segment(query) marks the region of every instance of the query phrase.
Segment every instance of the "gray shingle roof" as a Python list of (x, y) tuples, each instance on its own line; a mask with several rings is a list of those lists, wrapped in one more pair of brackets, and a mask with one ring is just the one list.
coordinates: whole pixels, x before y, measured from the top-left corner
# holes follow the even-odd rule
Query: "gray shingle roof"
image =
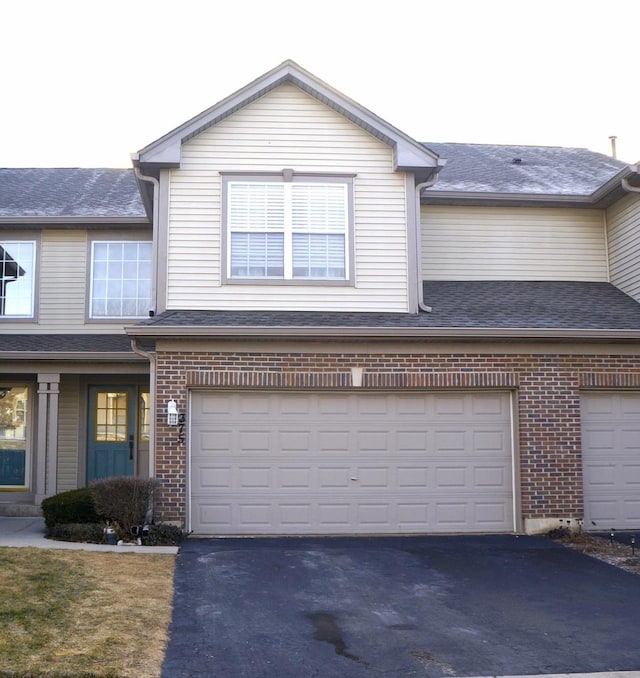
[(589, 196), (629, 165), (611, 157), (582, 148), (574, 148), (426, 142), (425, 146), (447, 159), (447, 165), (442, 169), (436, 185), (424, 192), (434, 194), (447, 191), (462, 192)]
[(528, 328), (565, 330), (580, 329), (603, 330), (640, 330), (640, 304), (611, 284), (592, 282), (464, 281), (431, 281), (424, 283), (425, 302), (433, 307), (432, 313), (409, 314), (395, 313), (372, 313), (245, 311), (169, 311), (141, 322), (140, 326), (165, 327), (277, 327), (313, 327), (336, 328), (347, 327), (398, 328), (400, 339), (402, 328), (499, 328)]
[(0, 217), (23, 217), (147, 218), (132, 169), (45, 168), (2, 168), (0, 172)]
[(127, 335), (121, 334), (115, 335), (99, 334), (17, 334), (0, 333), (0, 358), (3, 352), (9, 352), (16, 353), (20, 352), (29, 353), (37, 352), (54, 353), (119, 353), (132, 355), (131, 340)]

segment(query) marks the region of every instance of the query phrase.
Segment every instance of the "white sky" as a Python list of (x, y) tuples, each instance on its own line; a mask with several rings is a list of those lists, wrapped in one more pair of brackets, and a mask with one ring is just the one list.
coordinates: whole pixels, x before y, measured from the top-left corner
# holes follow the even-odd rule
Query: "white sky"
[(640, 160), (639, 71), (640, 0), (309, 0), (0, 0), (0, 166), (130, 167), (129, 155), (289, 58), (419, 141), (437, 141), (578, 146), (609, 154), (609, 135), (618, 135), (618, 157), (631, 163)]

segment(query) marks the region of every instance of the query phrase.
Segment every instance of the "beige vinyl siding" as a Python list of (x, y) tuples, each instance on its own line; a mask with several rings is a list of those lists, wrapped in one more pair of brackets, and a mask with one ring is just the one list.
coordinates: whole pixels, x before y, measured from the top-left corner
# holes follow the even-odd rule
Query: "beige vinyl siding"
[(480, 280), (484, 279), (608, 281), (604, 216), (601, 210), (549, 208), (453, 207), (423, 205), (421, 209), (422, 247), (422, 272), (424, 280)]
[[(167, 282), (168, 309), (284, 309), (369, 311), (373, 310), (402, 312), (408, 310), (408, 291), (405, 174), (393, 172), (392, 149), (294, 86), (284, 84), (183, 145), (181, 169), (169, 171), (169, 216)], [(355, 248), (355, 286), (252, 284), (221, 284), (225, 256), (221, 251), (221, 171), (281, 172), (283, 168), (292, 168), (295, 172), (354, 174)]]
[(607, 211), (607, 223), (609, 258), (611, 282), (638, 301), (640, 301), (640, 197), (636, 194), (630, 194), (610, 207)]
[(58, 492), (74, 489), (78, 486), (78, 476), (80, 424), (80, 395), (79, 378), (75, 375), (61, 375), (59, 406), (57, 486)]
[(40, 282), (39, 324), (50, 329), (61, 328), (72, 332), (74, 327), (83, 326), (85, 322), (85, 289), (87, 282), (87, 235), (85, 231), (65, 230), (44, 230), (42, 236), (39, 282)]
[[(36, 274), (36, 289), (37, 317), (33, 322), (2, 320), (0, 328), (3, 332), (22, 333), (71, 333), (96, 334), (121, 330), (128, 321), (87, 322), (86, 317), (89, 292), (90, 258), (90, 240), (88, 231), (75, 229), (43, 229), (36, 246), (39, 250)], [(91, 231), (92, 239), (132, 239), (149, 240), (151, 232), (136, 231), (135, 235), (129, 231), (109, 229), (108, 231)]]

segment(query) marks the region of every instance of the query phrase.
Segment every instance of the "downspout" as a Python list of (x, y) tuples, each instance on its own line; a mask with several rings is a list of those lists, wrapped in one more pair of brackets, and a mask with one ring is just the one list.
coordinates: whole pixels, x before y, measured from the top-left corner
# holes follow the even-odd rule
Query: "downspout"
[(423, 274), (422, 276), (422, 249), (421, 226), (421, 217), (420, 198), (422, 190), (431, 187), (436, 183), (439, 172), (439, 167), (433, 174), (429, 180), (416, 185), (416, 207), (415, 211), (416, 215), (417, 253), (417, 262), (418, 304), (419, 310), (426, 312), (432, 312), (432, 307), (424, 304)]
[[(153, 187), (152, 220), (152, 285), (151, 296), (152, 308), (149, 315), (153, 315), (158, 307), (157, 290), (158, 244), (159, 202), (159, 182), (155, 177), (142, 174), (138, 164), (138, 157), (136, 153), (132, 158), (136, 178), (140, 181), (151, 183)], [(149, 432), (149, 478), (155, 478), (155, 462), (156, 456), (155, 452), (156, 404), (156, 356), (140, 348), (136, 339), (131, 338), (131, 347), (133, 352), (149, 360), (150, 380), (150, 410), (151, 418)]]
[(158, 243), (159, 203), (159, 182), (155, 177), (142, 174), (137, 163), (137, 157), (132, 157), (134, 164), (134, 172), (137, 179), (141, 181), (151, 183), (153, 187), (152, 226), (152, 260), (153, 264), (152, 273), (152, 288), (151, 293), (152, 309), (155, 313), (158, 307), (157, 290)]
[(155, 354), (145, 351), (139, 346), (136, 338), (131, 338), (131, 348), (133, 352), (149, 361), (150, 371), (150, 391), (149, 395), (150, 399), (150, 414), (151, 418), (149, 430), (149, 478), (155, 478), (155, 433), (156, 411), (156, 358)]

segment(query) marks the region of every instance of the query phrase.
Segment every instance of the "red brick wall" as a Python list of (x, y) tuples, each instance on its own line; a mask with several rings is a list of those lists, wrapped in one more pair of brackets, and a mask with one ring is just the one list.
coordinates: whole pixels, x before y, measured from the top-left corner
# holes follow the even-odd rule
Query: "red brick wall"
[(640, 357), (607, 355), (539, 355), (392, 354), (343, 354), (195, 352), (159, 353), (157, 357), (157, 401), (156, 474), (162, 483), (159, 513), (162, 520), (183, 521), (185, 516), (186, 444), (178, 442), (176, 429), (166, 426), (165, 405), (170, 398), (176, 398), (180, 410), (185, 411), (188, 387), (275, 388), (327, 389), (351, 387), (351, 366), (365, 368), (361, 391), (381, 389), (485, 388), (512, 389), (517, 393), (517, 427), (522, 518), (582, 517), (583, 509), (580, 421), (580, 388), (640, 388)]

